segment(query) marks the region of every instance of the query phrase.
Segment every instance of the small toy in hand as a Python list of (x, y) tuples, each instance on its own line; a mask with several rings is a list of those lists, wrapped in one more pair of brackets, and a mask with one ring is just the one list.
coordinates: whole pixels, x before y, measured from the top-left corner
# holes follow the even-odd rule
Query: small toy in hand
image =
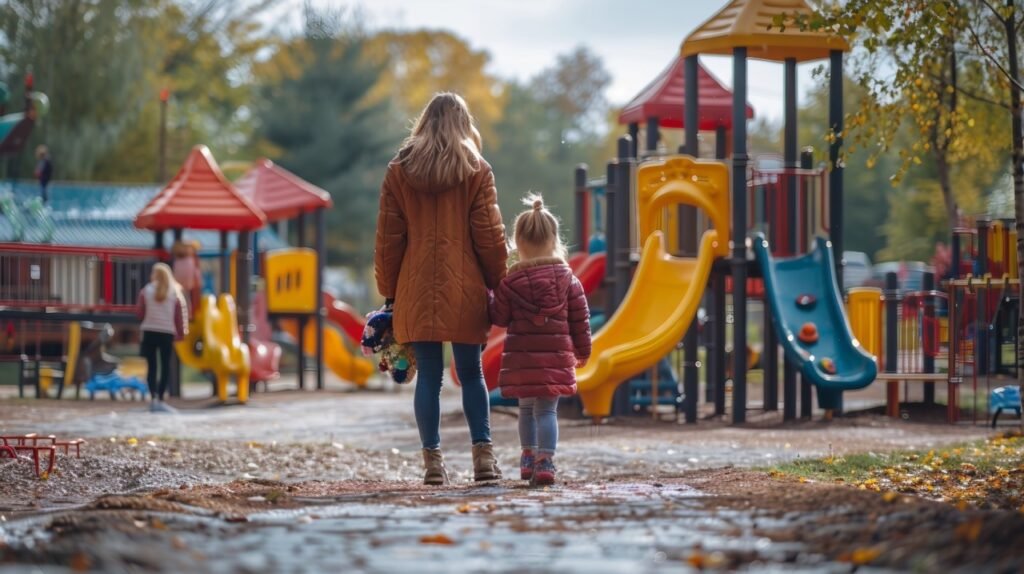
[(388, 372), (395, 382), (401, 384), (408, 383), (415, 377), (416, 371), (415, 359), (411, 346), (397, 343), (394, 337), (392, 324), (393, 313), (390, 307), (385, 307), (368, 315), (361, 340), (361, 349), (364, 356), (380, 355), (380, 361), (378, 367), (381, 372)]

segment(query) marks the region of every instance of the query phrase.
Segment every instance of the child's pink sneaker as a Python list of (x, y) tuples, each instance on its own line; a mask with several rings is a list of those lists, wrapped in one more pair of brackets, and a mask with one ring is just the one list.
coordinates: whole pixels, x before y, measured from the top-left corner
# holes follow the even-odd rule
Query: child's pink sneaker
[(555, 473), (556, 469), (550, 456), (537, 457), (532, 475), (531, 484), (537, 486), (542, 486), (553, 485), (555, 481)]
[(522, 480), (531, 480), (533, 476), (535, 463), (535, 457), (533, 451), (525, 448), (522, 452), (520, 462), (520, 471)]

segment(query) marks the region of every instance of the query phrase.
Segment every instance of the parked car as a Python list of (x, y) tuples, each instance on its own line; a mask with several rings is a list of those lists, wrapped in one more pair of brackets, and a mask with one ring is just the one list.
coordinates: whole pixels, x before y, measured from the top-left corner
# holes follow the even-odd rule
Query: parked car
[(902, 262), (883, 262), (875, 265), (872, 276), (867, 285), (884, 288), (886, 274), (892, 272), (897, 274), (899, 291), (904, 292), (918, 291), (923, 290), (923, 277), (925, 273), (934, 273), (934, 267), (923, 262), (916, 261)]
[(865, 252), (843, 251), (844, 264), (843, 271), (843, 285), (845, 289), (862, 286), (870, 280), (872, 276), (872, 264), (870, 259)]

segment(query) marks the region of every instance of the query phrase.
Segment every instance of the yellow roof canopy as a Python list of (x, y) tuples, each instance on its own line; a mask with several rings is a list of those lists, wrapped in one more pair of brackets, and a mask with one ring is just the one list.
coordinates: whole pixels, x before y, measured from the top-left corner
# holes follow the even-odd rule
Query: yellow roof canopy
[(813, 10), (802, 0), (730, 0), (728, 4), (696, 29), (684, 40), (681, 51), (683, 57), (699, 54), (731, 55), (736, 47), (747, 47), (749, 58), (773, 61), (783, 61), (792, 57), (801, 62), (827, 58), (832, 50), (850, 51), (849, 44), (840, 36), (823, 32), (801, 30), (792, 24), (781, 30), (772, 23), (776, 15), (813, 14)]

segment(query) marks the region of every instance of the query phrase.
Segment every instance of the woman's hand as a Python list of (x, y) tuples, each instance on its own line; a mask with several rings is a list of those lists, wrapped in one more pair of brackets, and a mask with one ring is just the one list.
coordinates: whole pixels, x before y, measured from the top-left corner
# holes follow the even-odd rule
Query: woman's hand
[(577, 358), (576, 361), (576, 368), (581, 368), (585, 367), (589, 359), (585, 358)]

